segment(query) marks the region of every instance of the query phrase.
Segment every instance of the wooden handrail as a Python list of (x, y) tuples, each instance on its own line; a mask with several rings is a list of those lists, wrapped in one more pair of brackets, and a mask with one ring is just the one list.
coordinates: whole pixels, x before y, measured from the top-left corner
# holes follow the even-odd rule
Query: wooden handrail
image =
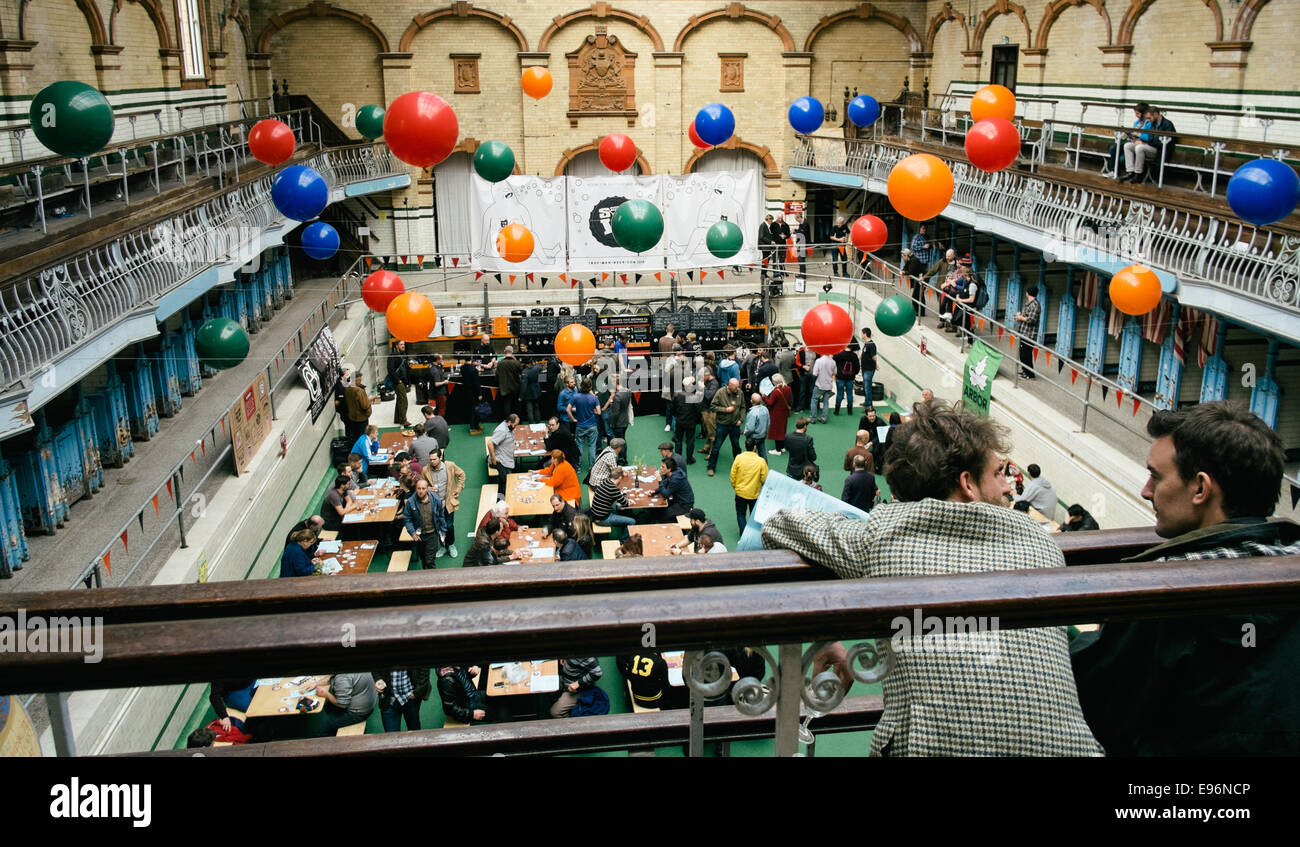
[[(891, 635), (891, 622), (922, 609), (926, 615), (995, 616), (1003, 629), (1122, 619), (1178, 617), (1300, 606), (1300, 555), (1251, 559), (1131, 564), (922, 577), (713, 587), (690, 590), (662, 590), (454, 603), (121, 624), (103, 626), (100, 661), (88, 664), (81, 652), (0, 653), (0, 683), (5, 693), (125, 687), (304, 672), (362, 670), (379, 666), (508, 660), (521, 655), (614, 655), (640, 646), (645, 624), (653, 624), (659, 645), (679, 649), (743, 643), (788, 643)], [(727, 553), (722, 556), (749, 558), (750, 553)]]
[[(601, 593), (610, 591), (687, 590), (705, 587), (834, 579), (830, 571), (809, 565), (791, 551), (769, 550), (733, 557), (679, 557), (616, 560), (599, 564), (562, 562), (540, 567), (448, 569), (287, 580), (255, 580), (94, 590), (74, 590), (0, 595), (0, 616), (11, 616), (23, 608), (28, 615), (102, 617), (105, 625), (182, 619), (281, 614), (376, 607)], [(1113, 562), (1135, 554), (1160, 541), (1150, 527), (1087, 532), (1053, 534), (1070, 565)]]
[[(553, 755), (686, 744), (690, 725), (690, 710), (678, 709), (638, 714), (618, 714), (574, 718), (561, 721), (516, 722), (455, 729), (438, 729), (344, 737), (294, 740), (204, 749), (203, 756), (240, 757), (297, 757), (394, 755), (449, 756), (486, 756), (496, 754), (519, 756)], [(746, 716), (730, 705), (704, 708), (704, 737), (706, 742), (755, 740), (774, 737), (775, 711), (755, 717)], [(884, 707), (881, 694), (846, 698), (833, 712), (811, 720), (808, 728), (816, 734), (872, 730), (877, 725)], [(157, 757), (193, 757), (195, 750), (161, 750), (150, 753), (118, 754)]]

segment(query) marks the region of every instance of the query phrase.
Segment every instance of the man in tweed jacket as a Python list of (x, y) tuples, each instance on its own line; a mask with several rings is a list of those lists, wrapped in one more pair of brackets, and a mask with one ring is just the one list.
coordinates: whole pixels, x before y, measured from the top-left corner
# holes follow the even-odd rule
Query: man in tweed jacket
[[(914, 576), (1064, 567), (1061, 550), (1028, 516), (1001, 505), (1008, 491), (999, 456), (1009, 451), (1004, 427), (938, 401), (916, 406), (916, 414), (897, 430), (884, 472), (897, 502), (877, 506), (865, 522), (837, 513), (782, 510), (767, 518), (762, 531), (764, 546), (790, 549), (833, 570), (842, 578)], [(883, 682), (885, 708), (871, 744), (871, 755), (995, 755), (1092, 756), (1103, 752), (1083, 718), (1071, 669), (1064, 627), (997, 631), (996, 651), (989, 655), (948, 643), (896, 652), (896, 666)], [(831, 651), (842, 661), (843, 647)]]

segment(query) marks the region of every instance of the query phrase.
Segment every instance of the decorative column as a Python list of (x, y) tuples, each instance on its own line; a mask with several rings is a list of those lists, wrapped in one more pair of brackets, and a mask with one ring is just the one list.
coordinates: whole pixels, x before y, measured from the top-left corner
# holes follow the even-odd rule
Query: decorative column
[[(783, 102), (788, 104), (799, 97), (808, 96), (811, 91), (811, 67), (814, 54), (810, 52), (783, 52), (783, 60), (785, 87), (785, 98)], [(791, 163), (791, 154), (796, 145), (796, 133), (788, 121), (781, 121), (782, 131), (782, 143), (775, 156), (779, 171), (784, 175), (788, 174)], [(804, 186), (784, 178), (780, 185), (780, 199), (802, 200), (805, 196)]]
[(104, 44), (91, 45), (91, 52), (94, 57), (97, 80), (97, 87), (102, 91), (115, 91), (120, 89), (119, 78), (119, 72), (121, 68), (120, 54), (124, 50), (123, 46)]
[[(1252, 46), (1252, 41), (1226, 41), (1206, 43), (1211, 52), (1210, 61), (1211, 73), (1209, 87), (1217, 91), (1242, 92), (1247, 63), (1246, 56)], [(1241, 102), (1232, 105), (1250, 106), (1248, 95), (1241, 95)]]
[(273, 102), (275, 92), (271, 66), (272, 53), (253, 53), (249, 52), (247, 58), (250, 80), (251, 96), (269, 102)]
[[(228, 54), (223, 51), (208, 51), (208, 64), (209, 82), (211, 86), (225, 88), (225, 98), (228, 103), (233, 99), (240, 99), (228, 86), (229, 77), (228, 72)], [(226, 119), (230, 121), (239, 117), (239, 106), (229, 107), (228, 105)], [(251, 108), (248, 113), (252, 114)]]
[[(548, 97), (537, 100), (523, 93), (521, 88), (519, 94), (523, 132), (523, 149), (517, 151), (517, 159), (521, 172), (544, 177), (552, 176), (557, 158), (548, 115), (548, 104), (559, 97), (562, 103), (568, 92), (559, 92), (553, 88)], [(530, 67), (540, 67), (549, 69), (550, 52), (518, 52), (520, 75)]]
[(1103, 53), (1101, 77), (1100, 83), (1105, 86), (1123, 90), (1128, 88), (1128, 79), (1133, 45), (1129, 44), (1103, 45), (1098, 48)]
[(683, 115), (684, 99), (682, 84), (684, 52), (657, 52), (652, 54), (654, 64), (655, 92), (653, 129), (655, 138), (654, 160), (650, 163), (655, 173), (682, 173), (686, 162), (695, 151), (687, 133), (687, 124), (694, 118)]

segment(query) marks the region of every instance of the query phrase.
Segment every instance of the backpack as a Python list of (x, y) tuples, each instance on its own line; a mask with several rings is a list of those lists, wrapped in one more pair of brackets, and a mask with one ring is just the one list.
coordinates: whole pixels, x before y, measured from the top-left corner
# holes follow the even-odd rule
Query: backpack
[(570, 717), (602, 715), (608, 714), (610, 709), (610, 702), (607, 694), (598, 687), (593, 687), (578, 694), (577, 701), (569, 713)]
[(243, 722), (237, 718), (230, 718), (231, 728), (228, 732), (222, 729), (220, 720), (215, 720), (209, 723), (205, 728), (214, 733), (214, 740), (220, 742), (228, 742), (232, 744), (248, 744), (252, 739), (252, 735), (248, 733)]
[(972, 305), (977, 310), (983, 310), (988, 304), (989, 300), (988, 285), (981, 283), (978, 288)]

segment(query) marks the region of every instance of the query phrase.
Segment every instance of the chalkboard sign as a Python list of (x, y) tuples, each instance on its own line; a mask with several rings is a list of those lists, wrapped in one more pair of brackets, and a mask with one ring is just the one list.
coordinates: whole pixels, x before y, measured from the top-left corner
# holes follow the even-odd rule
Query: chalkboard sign
[[(555, 316), (526, 316), (519, 319), (520, 323), (519, 334), (523, 336), (554, 336), (560, 328), (560, 319)], [(569, 322), (566, 317), (565, 322)]]
[(726, 312), (701, 312), (694, 313), (691, 320), (691, 331), (698, 332), (706, 332), (725, 331), (728, 327), (728, 316)]

